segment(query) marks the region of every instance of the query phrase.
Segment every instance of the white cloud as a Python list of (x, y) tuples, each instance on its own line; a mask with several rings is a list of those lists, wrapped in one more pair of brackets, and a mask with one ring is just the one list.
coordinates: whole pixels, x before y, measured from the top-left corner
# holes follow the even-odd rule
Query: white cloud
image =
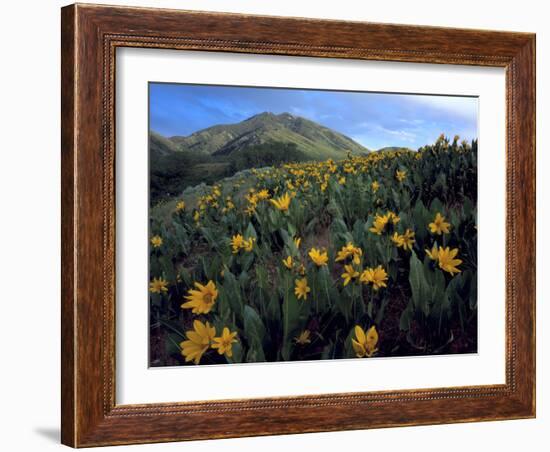
[(363, 122), (359, 124), (360, 127), (365, 128), (370, 131), (380, 133), (397, 138), (398, 140), (410, 143), (414, 143), (418, 135), (409, 130), (397, 129), (390, 129), (377, 124), (367, 122)]
[(400, 117), (399, 122), (410, 125), (417, 126), (425, 123), (425, 121), (421, 119), (407, 119), (401, 118)]
[(425, 95), (418, 95), (416, 96), (410, 96), (408, 100), (412, 103), (416, 103), (427, 107), (442, 113), (449, 113), (465, 119), (474, 120), (477, 118), (478, 104), (478, 98), (458, 96), (454, 97), (449, 96)]

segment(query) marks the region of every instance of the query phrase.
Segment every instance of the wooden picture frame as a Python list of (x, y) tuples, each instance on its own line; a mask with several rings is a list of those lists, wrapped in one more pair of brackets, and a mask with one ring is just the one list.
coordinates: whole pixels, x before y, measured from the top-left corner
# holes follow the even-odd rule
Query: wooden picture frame
[[(62, 443), (75, 447), (187, 440), (461, 422), (527, 418), (535, 417), (535, 34), (306, 19), (75, 4), (62, 8), (62, 415)], [(425, 389), (203, 402), (176, 401), (172, 403), (122, 406), (115, 403), (115, 119), (115, 50), (119, 47), (136, 47), (301, 56), (503, 67), (506, 71), (506, 383), (501, 385)]]

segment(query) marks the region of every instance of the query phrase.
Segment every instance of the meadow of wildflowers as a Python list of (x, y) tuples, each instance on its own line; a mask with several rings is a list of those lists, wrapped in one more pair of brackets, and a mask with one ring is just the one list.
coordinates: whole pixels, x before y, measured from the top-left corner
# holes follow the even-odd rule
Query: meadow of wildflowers
[(160, 366), (382, 357), (476, 352), (477, 339), (477, 145), (441, 136), (435, 143), (415, 151), (407, 150), (376, 152), (360, 157), (349, 154), (347, 159), (296, 163), (244, 171), (214, 184), (189, 188), (181, 195), (155, 205), (150, 211), (150, 366)]

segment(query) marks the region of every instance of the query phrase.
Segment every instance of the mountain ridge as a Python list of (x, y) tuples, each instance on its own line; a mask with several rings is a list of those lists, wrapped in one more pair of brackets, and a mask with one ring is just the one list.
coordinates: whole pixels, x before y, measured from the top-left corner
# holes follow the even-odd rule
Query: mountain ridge
[(180, 151), (189, 151), (202, 153), (214, 156), (229, 156), (234, 152), (244, 148), (264, 144), (268, 142), (295, 143), (297, 149), (313, 160), (321, 160), (329, 158), (345, 158), (348, 152), (354, 154), (363, 155), (371, 151), (370, 150), (343, 134), (306, 118), (288, 113), (275, 114), (270, 112), (264, 112), (252, 116), (240, 122), (232, 124), (218, 124), (195, 132), (187, 136), (181, 136), (163, 137), (153, 131), (155, 141), (159, 141), (158, 135), (177, 146)]

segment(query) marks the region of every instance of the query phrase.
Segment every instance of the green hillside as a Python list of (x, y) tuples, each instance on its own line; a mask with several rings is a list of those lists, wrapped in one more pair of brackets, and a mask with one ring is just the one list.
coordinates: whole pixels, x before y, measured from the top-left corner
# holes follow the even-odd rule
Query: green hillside
[(181, 149), (178, 145), (171, 140), (153, 131), (151, 131), (149, 135), (149, 149), (152, 156), (158, 157), (170, 154), (171, 153), (180, 151)]
[(264, 112), (239, 123), (226, 125), (217, 125), (194, 133), (187, 137), (176, 136), (169, 139), (183, 149), (208, 153), (214, 155), (228, 155), (243, 148), (270, 142), (294, 143), (299, 151), (303, 152), (312, 160), (320, 160), (330, 158), (340, 159), (346, 156), (348, 151), (360, 155), (368, 153), (367, 149), (351, 139), (341, 134), (307, 119), (286, 113), (277, 115), (268, 112)]
[(151, 130), (149, 141), (151, 182), (150, 199), (152, 205), (163, 199), (168, 199), (178, 194), (187, 187), (203, 183), (210, 184), (244, 169), (271, 166), (289, 162), (319, 161), (328, 159), (341, 160), (347, 157), (349, 153), (360, 156), (367, 155), (370, 151), (348, 137), (307, 119), (285, 113), (277, 115), (268, 112), (259, 114), (239, 123), (227, 125), (217, 125), (194, 133), (186, 137), (178, 136), (167, 138)]

